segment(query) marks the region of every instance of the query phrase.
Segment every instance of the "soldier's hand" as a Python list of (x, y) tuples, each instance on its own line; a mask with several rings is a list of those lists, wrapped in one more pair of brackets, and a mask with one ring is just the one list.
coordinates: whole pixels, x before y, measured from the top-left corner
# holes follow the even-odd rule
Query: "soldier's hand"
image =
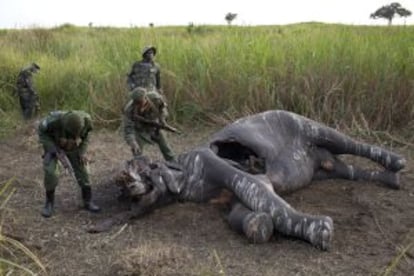
[(40, 103), (38, 102), (36, 102), (35, 107), (36, 112), (39, 112), (40, 110)]
[(133, 145), (132, 147), (131, 145), (131, 150), (134, 157), (136, 156), (140, 156), (142, 154), (141, 150), (138, 145)]
[(89, 159), (87, 155), (85, 154), (81, 154), (79, 157), (79, 161), (81, 165), (85, 166), (89, 163)]
[(65, 138), (59, 138), (59, 147), (65, 150), (66, 151), (70, 151), (74, 150), (77, 146), (77, 143), (75, 139)]
[(63, 138), (59, 138), (58, 143), (59, 148), (63, 149), (67, 149), (66, 148), (68, 144), (68, 139), (61, 137)]

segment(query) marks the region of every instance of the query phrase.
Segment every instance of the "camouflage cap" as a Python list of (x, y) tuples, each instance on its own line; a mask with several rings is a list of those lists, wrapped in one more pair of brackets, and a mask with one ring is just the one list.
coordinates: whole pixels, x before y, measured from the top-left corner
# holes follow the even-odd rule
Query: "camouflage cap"
[(31, 64), (32, 67), (38, 70), (40, 70), (40, 66), (34, 62)]
[(145, 46), (142, 51), (142, 55), (143, 57), (146, 53), (147, 52), (150, 50), (152, 50), (154, 54), (155, 57), (157, 51), (155, 47), (151, 45), (147, 45), (149, 46)]
[(84, 125), (84, 120), (82, 120), (81, 116), (73, 112), (68, 112), (63, 116), (62, 121), (62, 122), (65, 132), (69, 134), (72, 138), (76, 138), (80, 136), (81, 130), (83, 129)]
[(131, 93), (130, 96), (133, 101), (140, 100), (145, 96), (147, 92), (145, 88), (141, 87), (139, 87), (135, 88)]

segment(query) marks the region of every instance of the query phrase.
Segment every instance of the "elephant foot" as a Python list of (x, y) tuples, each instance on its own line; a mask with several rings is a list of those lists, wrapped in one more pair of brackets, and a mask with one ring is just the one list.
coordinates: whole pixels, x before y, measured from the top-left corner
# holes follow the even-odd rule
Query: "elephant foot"
[(396, 157), (396, 160), (388, 164), (387, 163), (385, 167), (389, 170), (393, 172), (397, 172), (404, 168), (407, 162), (405, 158), (400, 157)]
[(323, 217), (314, 220), (309, 224), (306, 230), (306, 237), (309, 242), (316, 247), (324, 251), (329, 250), (330, 245), (333, 238), (333, 232), (334, 228), (332, 219), (329, 217)]
[(274, 228), (271, 216), (266, 213), (251, 213), (244, 219), (243, 224), (243, 231), (246, 236), (250, 242), (255, 243), (263, 243), (269, 241), (274, 231)]
[(388, 187), (394, 189), (399, 189), (403, 186), (402, 185), (400, 181), (400, 175), (393, 172), (385, 171), (386, 172), (382, 172), (379, 180), (383, 183)]

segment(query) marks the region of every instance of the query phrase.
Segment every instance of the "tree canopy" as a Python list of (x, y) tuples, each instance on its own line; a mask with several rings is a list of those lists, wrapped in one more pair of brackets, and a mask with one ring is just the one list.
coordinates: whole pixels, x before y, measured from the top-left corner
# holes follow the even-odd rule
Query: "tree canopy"
[(233, 13), (229, 12), (225, 15), (225, 20), (227, 21), (228, 25), (231, 25), (232, 21), (237, 17), (237, 13)]
[(396, 2), (381, 7), (369, 16), (374, 19), (381, 18), (386, 19), (388, 20), (388, 24), (391, 25), (392, 23), (393, 18), (397, 15), (401, 17), (407, 17), (411, 16), (412, 12), (407, 9), (403, 8), (400, 3)]

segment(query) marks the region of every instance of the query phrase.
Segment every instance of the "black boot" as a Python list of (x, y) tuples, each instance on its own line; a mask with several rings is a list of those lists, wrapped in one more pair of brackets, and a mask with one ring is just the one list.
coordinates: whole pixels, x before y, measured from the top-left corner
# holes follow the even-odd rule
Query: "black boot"
[(82, 188), (82, 196), (84, 204), (84, 208), (89, 211), (92, 212), (98, 212), (100, 211), (100, 207), (94, 204), (91, 199), (92, 197), (91, 187), (87, 186), (86, 186)]
[(41, 212), (41, 215), (46, 218), (51, 217), (53, 213), (54, 203), (54, 198), (55, 190), (50, 190), (52, 191), (46, 191), (46, 202), (44, 207)]

